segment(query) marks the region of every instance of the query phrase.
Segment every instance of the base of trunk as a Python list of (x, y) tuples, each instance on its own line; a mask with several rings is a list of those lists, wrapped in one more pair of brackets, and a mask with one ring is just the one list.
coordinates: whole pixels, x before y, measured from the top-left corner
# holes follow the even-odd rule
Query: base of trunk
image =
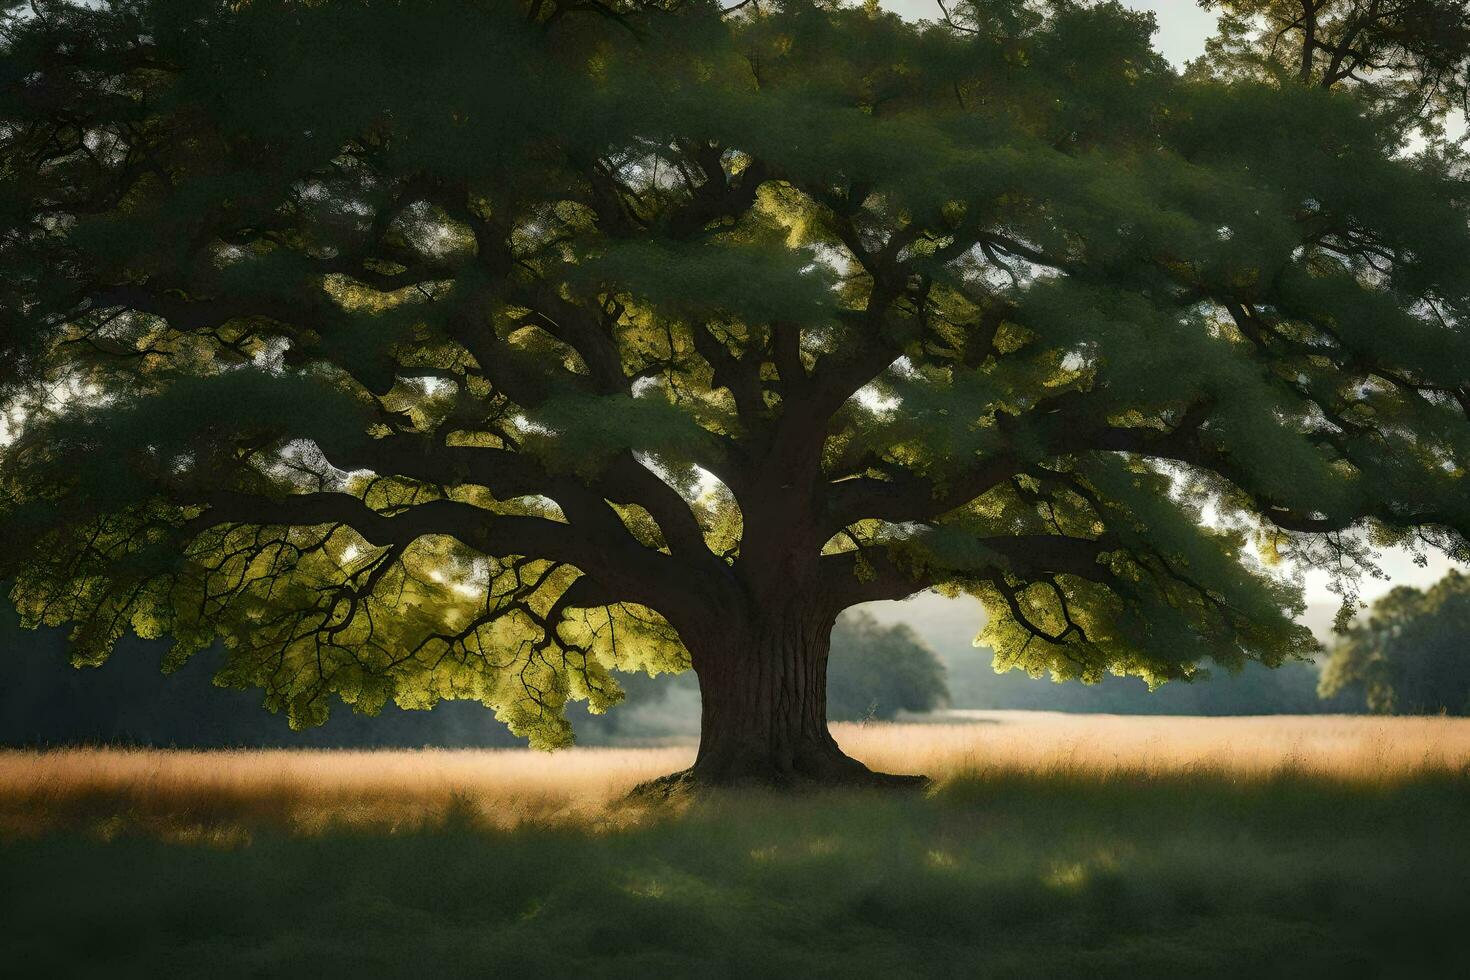
[(702, 779), (693, 767), (638, 784), (628, 794), (629, 799), (640, 801), (661, 800), (688, 794), (720, 789), (743, 788), (779, 789), (785, 791), (812, 791), (847, 788), (913, 791), (922, 791), (933, 783), (928, 777), (921, 775), (893, 774), (869, 771), (865, 777), (839, 780), (815, 780), (800, 778), (741, 779), (732, 781)]
[(732, 756), (704, 753), (691, 768), (639, 784), (629, 796), (639, 799), (659, 799), (710, 789), (733, 788), (763, 788), (790, 791), (850, 788), (923, 790), (932, 783), (926, 776), (875, 772), (830, 744), (810, 746), (808, 751), (781, 753), (775, 757), (742, 753)]
[(789, 791), (832, 787), (883, 788), (921, 788), (929, 784), (925, 777), (878, 774), (843, 752), (832, 738), (827, 719), (827, 666), (836, 611), (822, 599), (783, 588), (772, 590), (748, 610), (738, 611), (718, 627), (690, 631), (692, 664), (699, 679), (702, 706), (700, 747), (692, 768), (643, 784), (633, 794), (642, 797), (665, 797), (684, 790), (729, 787), (762, 787)]

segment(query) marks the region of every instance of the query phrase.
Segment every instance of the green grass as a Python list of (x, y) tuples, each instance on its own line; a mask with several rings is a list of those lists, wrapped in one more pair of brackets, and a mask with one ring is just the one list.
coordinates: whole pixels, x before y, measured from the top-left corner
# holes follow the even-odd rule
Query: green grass
[(789, 799), (749, 792), (618, 821), (531, 824), (504, 831), (481, 826), (467, 807), (450, 805), (439, 823), (405, 832), (335, 830), (308, 837), (268, 826), (251, 829), (249, 842), (228, 847), (173, 843), (130, 831), (119, 813), (111, 841), (74, 830), (0, 842), (0, 941), (17, 976), (813, 977), (1470, 976), (1470, 778), (1440, 774), (1393, 784), (1290, 775), (1251, 780), (1218, 775), (1092, 778), (1012, 775), (957, 781), (930, 797), (844, 793)]

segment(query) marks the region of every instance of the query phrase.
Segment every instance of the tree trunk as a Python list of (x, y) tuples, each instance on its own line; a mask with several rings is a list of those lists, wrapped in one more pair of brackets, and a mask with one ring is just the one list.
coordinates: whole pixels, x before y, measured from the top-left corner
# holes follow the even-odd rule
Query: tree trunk
[(657, 781), (648, 788), (666, 790), (685, 785), (706, 786), (755, 785), (790, 787), (830, 785), (915, 786), (925, 783), (924, 777), (878, 774), (842, 752), (831, 736), (827, 724), (826, 675), (833, 616), (789, 610), (783, 614), (754, 617), (745, 623), (722, 624), (689, 642), (702, 696), (701, 742), (694, 767)]

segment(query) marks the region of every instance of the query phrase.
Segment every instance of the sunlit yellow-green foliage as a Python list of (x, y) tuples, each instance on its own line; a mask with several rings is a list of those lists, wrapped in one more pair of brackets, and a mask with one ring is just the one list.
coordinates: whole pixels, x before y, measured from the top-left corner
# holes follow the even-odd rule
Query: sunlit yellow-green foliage
[[(65, 602), (46, 601), (45, 568), (21, 574), (13, 594), (24, 618), (51, 625), (81, 620), (73, 635), (76, 664), (99, 664), (125, 629), (144, 637), (173, 636), (175, 643), (164, 670), (176, 669), (190, 655), (222, 636), (232, 656), (215, 680), (222, 685), (264, 687), (266, 708), (287, 713), (294, 728), (324, 721), (330, 694), (363, 713), (375, 714), (390, 697), (402, 708), (428, 708), (444, 698), (477, 700), (494, 709), (498, 718), (543, 745), (567, 744), (572, 736), (560, 709), (568, 699), (586, 701), (593, 712), (603, 712), (623, 696), (608, 670), (684, 670), (689, 663), (677, 636), (655, 612), (626, 603), (575, 612), (551, 627), (545, 617), (578, 572), (545, 560), (485, 558), (446, 537), (422, 537), (400, 553), (370, 546), (350, 529), (228, 527), (198, 536), (167, 577), (152, 579), (122, 602), (111, 597), (102, 578), (73, 579)], [(91, 540), (98, 549), (113, 547), (114, 522)]]
[(100, 8), (50, 0), (0, 23), (0, 325), (15, 363), (0, 378), (6, 413), (25, 422), (0, 455), (0, 567), (29, 623), (74, 623), (78, 663), (98, 663), (126, 630), (176, 639), (175, 662), (220, 639), (233, 651), (220, 683), (257, 687), (298, 726), (321, 721), (334, 697), (362, 711), (472, 697), (542, 745), (565, 744), (567, 699), (604, 710), (620, 698), (613, 670), (684, 670), (691, 639), (730, 634), (757, 602), (851, 604), (930, 588), (982, 598), (999, 667), (1092, 681), (1111, 671), (1161, 681), (1190, 677), (1202, 664), (1276, 663), (1314, 651), (1294, 585), (1264, 573), (1257, 560), (1333, 569), (1342, 591), (1385, 543), (1465, 551), (1470, 450), (1470, 197), (1463, 154), (1442, 140), (1411, 157), (1391, 92), (1279, 71), (1242, 26), (1285, 5), (1234, 3), (1210, 58), (1182, 77), (1150, 46), (1151, 20), (1114, 4), (965, 0), (944, 23), (907, 23), (872, 6), (789, 0), (722, 11), (714, 4), (456, 2), (123, 0)]

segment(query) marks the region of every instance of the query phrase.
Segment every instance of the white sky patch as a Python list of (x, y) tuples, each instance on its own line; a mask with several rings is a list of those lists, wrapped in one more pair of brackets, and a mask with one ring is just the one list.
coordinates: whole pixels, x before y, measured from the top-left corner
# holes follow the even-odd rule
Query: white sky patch
[(981, 245), (977, 244), (966, 253), (961, 273), (968, 281), (978, 282), (991, 290), (999, 290), (1024, 287), (1042, 280), (1060, 277), (1062, 272), (1051, 267), (1030, 262), (1018, 256), (1005, 253), (999, 250), (993, 250), (994, 259), (986, 255)]
[[(902, 403), (902, 399), (882, 390), (881, 382), (875, 380), (862, 387), (852, 395), (852, 399), (871, 413), (881, 416), (891, 415)], [(903, 377), (911, 379), (919, 378), (919, 374), (908, 357), (902, 355), (889, 365), (885, 372), (890, 371)]]
[(285, 369), (285, 355), (290, 346), (289, 340), (282, 338), (270, 338), (252, 357), (252, 363), (256, 368), (274, 374), (282, 374)]
[(699, 466), (694, 466), (695, 477), (692, 494), (681, 486), (682, 481), (678, 479), (649, 454), (635, 451), (634, 456), (640, 464), (677, 492), (691, 505), (711, 506), (720, 495), (733, 496), (726, 485), (713, 473)]
[(733, 499), (733, 494), (725, 484), (714, 474), (700, 467), (695, 466), (698, 480), (696, 486), (698, 495), (697, 502), (705, 506), (713, 506), (718, 498), (727, 497)]
[(21, 436), (29, 416), (38, 411), (44, 414), (62, 414), (72, 407), (99, 407), (115, 402), (115, 396), (90, 383), (83, 383), (78, 377), (69, 377), (47, 385), (44, 391), (31, 393), (26, 397), (0, 407), (0, 449), (10, 444)]
[(883, 416), (891, 415), (903, 401), (899, 398), (882, 392), (875, 383), (871, 382), (855, 392), (852, 398), (868, 411), (876, 415)]
[[(1378, 563), (1387, 577), (1386, 580), (1365, 577), (1361, 584), (1362, 599), (1370, 603), (1397, 586), (1427, 587), (1435, 583), (1451, 570), (1470, 571), (1470, 567), (1455, 562), (1438, 552), (1430, 550), (1426, 554), (1427, 564), (1419, 567), (1411, 553), (1401, 548), (1389, 548), (1379, 553)], [(1339, 598), (1329, 591), (1330, 577), (1325, 570), (1312, 569), (1304, 573), (1306, 597), (1309, 604), (1338, 604)]]
[[(803, 273), (814, 271), (819, 267), (824, 267), (839, 277), (850, 275), (854, 270), (855, 264), (846, 252), (836, 247), (821, 243), (811, 243), (804, 247), (812, 256), (813, 262), (802, 269)], [(834, 289), (840, 288), (841, 283), (836, 283)]]
[(445, 390), (453, 387), (453, 382), (439, 377), (423, 377), (405, 376), (401, 380), (419, 389), (425, 397), (433, 397)]
[[(342, 470), (332, 465), (326, 455), (314, 441), (309, 439), (299, 439), (287, 442), (273, 458), (257, 464), (261, 470), (276, 479), (287, 480), (298, 486), (305, 486), (311, 490), (344, 490), (355, 480), (371, 478), (377, 475), (371, 470)], [(306, 485), (309, 477), (314, 485)]]
[(532, 421), (523, 415), (518, 414), (511, 417), (509, 421), (514, 428), (523, 433), (547, 436), (551, 436), (556, 434), (555, 430)]
[(25, 416), (24, 411), (17, 406), (12, 406), (0, 410), (0, 450), (12, 443), (19, 437)]
[(887, 370), (889, 370), (906, 378), (915, 379), (920, 376), (918, 371), (909, 357), (905, 356), (900, 356), (890, 364)]
[(244, 260), (248, 254), (242, 247), (230, 244), (226, 244), (218, 247), (215, 251), (215, 259), (217, 264), (221, 266), (228, 266)]

